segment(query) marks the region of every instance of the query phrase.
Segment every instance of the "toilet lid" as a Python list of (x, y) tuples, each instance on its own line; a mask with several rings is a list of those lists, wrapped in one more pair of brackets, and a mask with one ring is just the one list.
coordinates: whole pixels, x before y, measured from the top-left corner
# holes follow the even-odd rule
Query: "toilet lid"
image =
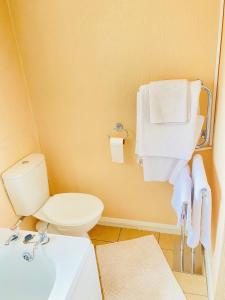
[(87, 223), (100, 216), (102, 213), (104, 207), (102, 201), (96, 197), (92, 195), (80, 193), (65, 193), (61, 194), (57, 194), (49, 198), (48, 200), (38, 213), (35, 215), (41, 214), (45, 216), (44, 218), (42, 217), (41, 219), (48, 219), (50, 223), (58, 225), (67, 226), (75, 226)]

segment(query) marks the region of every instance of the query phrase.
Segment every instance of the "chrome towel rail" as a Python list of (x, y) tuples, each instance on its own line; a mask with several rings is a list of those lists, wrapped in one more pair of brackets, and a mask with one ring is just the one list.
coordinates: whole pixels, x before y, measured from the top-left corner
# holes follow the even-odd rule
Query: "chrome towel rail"
[(203, 138), (203, 141), (196, 146), (196, 150), (197, 149), (203, 148), (209, 144), (210, 137), (211, 123), (211, 119), (212, 101), (212, 94), (211, 90), (202, 83), (202, 90), (206, 92), (208, 97), (207, 102), (207, 109), (206, 122), (205, 129), (203, 129), (201, 134), (201, 138)]

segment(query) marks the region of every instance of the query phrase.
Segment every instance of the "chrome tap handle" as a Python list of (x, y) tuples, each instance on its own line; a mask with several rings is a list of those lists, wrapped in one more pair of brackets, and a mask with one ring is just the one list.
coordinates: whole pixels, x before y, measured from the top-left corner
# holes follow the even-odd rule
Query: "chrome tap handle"
[(19, 236), (20, 235), (15, 234), (11, 235), (5, 242), (4, 245), (8, 246), (12, 241), (16, 241), (19, 237)]
[(19, 236), (19, 226), (22, 221), (23, 221), (24, 217), (20, 217), (22, 218), (19, 218), (15, 224), (9, 228), (12, 232), (13, 231), (12, 235), (10, 236), (4, 244), (4, 245), (8, 245), (13, 241), (14, 241), (18, 240)]
[(38, 231), (39, 240), (38, 240), (37, 244), (43, 245), (49, 242), (50, 238), (48, 236), (47, 231), (49, 224), (50, 223), (47, 223), (46, 228), (42, 228), (42, 229)]
[(47, 232), (40, 232), (39, 235), (39, 239), (38, 244), (43, 245), (48, 243), (50, 239), (49, 238), (47, 234)]

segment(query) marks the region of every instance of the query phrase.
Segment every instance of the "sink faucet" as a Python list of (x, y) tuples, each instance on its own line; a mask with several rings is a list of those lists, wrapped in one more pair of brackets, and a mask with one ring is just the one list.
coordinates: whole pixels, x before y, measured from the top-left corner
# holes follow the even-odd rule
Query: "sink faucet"
[(20, 232), (19, 234), (19, 226), (22, 221), (23, 221), (24, 217), (20, 217), (22, 218), (19, 218), (15, 224), (11, 227), (10, 228), (11, 232), (12, 230), (12, 235), (5, 241), (4, 245), (8, 246), (12, 241), (14, 241), (18, 240)]

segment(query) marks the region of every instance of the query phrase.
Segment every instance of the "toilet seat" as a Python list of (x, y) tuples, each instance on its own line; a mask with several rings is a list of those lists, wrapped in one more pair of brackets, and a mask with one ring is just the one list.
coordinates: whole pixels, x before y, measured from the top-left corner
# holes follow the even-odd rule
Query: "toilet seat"
[(64, 226), (79, 226), (87, 223), (101, 216), (104, 207), (102, 201), (93, 195), (81, 193), (62, 193), (51, 196), (43, 206), (38, 210), (34, 216), (41, 220), (52, 224)]

